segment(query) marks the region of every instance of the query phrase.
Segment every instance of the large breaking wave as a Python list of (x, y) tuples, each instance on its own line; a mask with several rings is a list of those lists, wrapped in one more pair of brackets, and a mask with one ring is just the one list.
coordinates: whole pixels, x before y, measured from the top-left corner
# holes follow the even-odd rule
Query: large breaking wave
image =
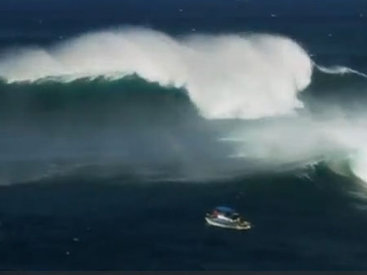
[[(1, 180), (8, 182), (34, 179), (60, 170), (67, 171), (76, 167), (93, 167), (85, 173), (100, 174), (119, 174), (122, 165), (129, 171), (136, 169), (141, 173), (148, 166), (154, 165), (151, 170), (157, 171), (157, 165), (167, 172), (167, 164), (172, 165), (171, 170), (188, 177), (231, 175), (298, 163), (302, 165), (314, 161), (352, 158), (351, 169), (360, 179), (367, 180), (364, 172), (366, 131), (362, 116), (351, 120), (340, 114), (327, 119), (296, 113), (306, 105), (299, 93), (317, 94), (328, 88), (332, 90), (358, 77), (363, 87), (365, 75), (355, 70), (339, 66), (328, 68), (316, 65), (301, 46), (291, 39), (276, 35), (261, 34), (195, 35), (174, 38), (160, 32), (144, 29), (131, 28), (85, 34), (77, 38), (47, 48), (31, 47), (4, 51), (0, 60), (0, 77), (4, 80), (0, 84), (0, 118), (2, 122), (1, 143), (4, 149), (1, 155)], [(109, 166), (108, 172), (104, 169), (96, 169), (96, 165)], [(328, 109), (328, 105), (323, 103), (321, 108)]]
[(108, 78), (117, 78), (132, 74), (136, 74), (150, 82), (157, 82), (164, 86), (185, 87), (191, 99), (206, 118), (255, 118), (287, 114), (302, 106), (302, 102), (297, 97), (297, 93), (305, 88), (311, 81), (312, 63), (305, 51), (296, 43), (288, 38), (271, 35), (248, 34), (238, 35), (199, 35), (174, 38), (159, 32), (145, 29), (124, 29), (126, 30), (90, 33), (47, 49), (36, 48), (18, 50), (3, 57), (0, 62), (0, 75), (9, 82), (30, 81), (53, 77), (66, 81), (84, 77), (104, 76)]

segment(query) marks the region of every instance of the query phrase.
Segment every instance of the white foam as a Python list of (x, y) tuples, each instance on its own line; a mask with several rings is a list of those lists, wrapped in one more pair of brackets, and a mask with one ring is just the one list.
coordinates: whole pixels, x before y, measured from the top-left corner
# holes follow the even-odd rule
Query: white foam
[(262, 117), (289, 114), (303, 105), (296, 95), (310, 84), (312, 72), (312, 63), (308, 55), (296, 42), (284, 37), (264, 34), (224, 35), (195, 35), (178, 38), (173, 38), (160, 32), (146, 29), (129, 29), (89, 33), (49, 48), (28, 48), (4, 54), (0, 61), (0, 76), (9, 82), (34, 81), (46, 78), (56, 78), (68, 81), (83, 77), (103, 76), (114, 79), (128, 75), (137, 74), (148, 81), (157, 82), (165, 86), (185, 87), (191, 99), (205, 118), (238, 118), (253, 119)]
[(351, 68), (343, 66), (339, 66), (323, 67), (325, 66), (316, 65), (317, 69), (324, 73), (331, 74), (343, 75), (348, 74), (353, 74), (358, 75), (362, 77), (367, 78), (367, 74), (363, 73)]
[[(333, 171), (346, 176), (352, 172), (357, 177), (367, 183), (367, 125), (364, 119), (365, 115), (361, 114), (360, 118), (356, 119), (344, 119), (335, 117), (324, 120), (316, 120), (310, 117), (294, 117), (283, 120), (275, 119), (254, 126), (246, 125), (242, 127), (237, 127), (227, 133), (227, 137), (221, 138), (221, 141), (231, 142), (235, 152), (230, 155), (232, 157), (242, 158), (259, 162), (261, 166), (267, 165), (276, 166), (286, 165), (288, 168), (297, 165), (301, 166), (312, 165), (321, 161), (326, 162)], [(350, 170), (345, 164), (349, 162)]]
[[(310, 84), (313, 66), (324, 73), (341, 75), (352, 73), (363, 77), (367, 77), (364, 73), (343, 66), (325, 67), (313, 64), (306, 52), (295, 42), (285, 37), (264, 34), (222, 35), (197, 35), (174, 38), (157, 31), (133, 28), (120, 30), (91, 33), (61, 43), (49, 48), (24, 48), (16, 51), (4, 53), (0, 59), (0, 76), (9, 82), (32, 81), (51, 78), (55, 81), (70, 81), (84, 77), (93, 78), (99, 76), (103, 76), (112, 80), (136, 73), (147, 81), (156, 82), (164, 86), (185, 87), (192, 101), (206, 118), (238, 118), (251, 119), (288, 114), (303, 106), (296, 96)], [(295, 161), (308, 161), (337, 150), (358, 152), (351, 163), (353, 172), (360, 178), (367, 182), (367, 175), (364, 169), (367, 165), (367, 150), (363, 149), (367, 134), (364, 127), (355, 127), (343, 122), (316, 122), (296, 119), (289, 122), (267, 125), (259, 128), (239, 130), (233, 135), (222, 138), (221, 141), (234, 143), (239, 148), (231, 157), (264, 159), (284, 162)]]

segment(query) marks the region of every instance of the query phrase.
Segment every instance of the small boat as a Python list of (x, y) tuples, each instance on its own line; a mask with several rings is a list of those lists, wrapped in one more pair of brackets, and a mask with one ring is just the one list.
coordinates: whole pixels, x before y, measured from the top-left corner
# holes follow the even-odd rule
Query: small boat
[(206, 222), (210, 225), (219, 227), (223, 228), (239, 230), (247, 230), (251, 229), (251, 223), (247, 221), (244, 220), (242, 216), (241, 216), (233, 209), (229, 207), (223, 206), (217, 206), (211, 213), (207, 213), (205, 218)]

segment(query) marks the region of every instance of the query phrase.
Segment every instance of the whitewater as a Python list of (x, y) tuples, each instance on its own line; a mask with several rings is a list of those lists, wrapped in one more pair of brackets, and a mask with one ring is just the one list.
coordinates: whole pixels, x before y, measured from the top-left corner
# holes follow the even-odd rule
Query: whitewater
[(86, 34), (46, 49), (42, 48), (24, 48), (4, 53), (0, 63), (0, 76), (9, 82), (34, 81), (50, 78), (57, 78), (64, 81), (70, 81), (80, 78), (93, 78), (97, 76), (103, 76), (110, 79), (120, 78), (129, 75), (136, 74), (150, 82), (156, 82), (164, 86), (185, 87), (191, 99), (205, 118), (233, 118), (254, 119), (262, 117), (288, 114), (303, 106), (301, 102), (296, 95), (311, 83), (312, 63), (307, 54), (298, 44), (287, 38), (275, 35), (260, 34), (202, 35), (193, 35), (174, 38), (160, 32), (146, 29), (129, 29), (99, 32)]
[(351, 171), (359, 178), (367, 182), (367, 176), (363, 169), (367, 164), (365, 140), (367, 136), (362, 118), (357, 121), (346, 121), (341, 116), (330, 120), (318, 121), (310, 117), (299, 117), (298, 110), (305, 107), (299, 96), (312, 82), (313, 71), (318, 70), (322, 73), (340, 75), (351, 74), (366, 77), (364, 73), (342, 66), (326, 67), (315, 64), (305, 49), (291, 39), (280, 35), (245, 33), (241, 34), (220, 34), (216, 35), (198, 34), (173, 37), (158, 31), (141, 28), (122, 28), (112, 30), (87, 33), (45, 48), (37, 47), (27, 47), (3, 51), (0, 58), (0, 77), (9, 85), (16, 83), (38, 84), (48, 82), (71, 83), (78, 79), (95, 79), (100, 76), (109, 81), (113, 81), (129, 76), (136, 75), (151, 83), (157, 83), (164, 87), (172, 87), (185, 90), (189, 98), (204, 118), (212, 120), (225, 119), (252, 120), (291, 118), (268, 123), (263, 126), (250, 129), (239, 124), (232, 131), (223, 133), (222, 140), (232, 141), (236, 156), (246, 159), (260, 159), (275, 163), (308, 162), (313, 159), (329, 160), (336, 153), (351, 159)]

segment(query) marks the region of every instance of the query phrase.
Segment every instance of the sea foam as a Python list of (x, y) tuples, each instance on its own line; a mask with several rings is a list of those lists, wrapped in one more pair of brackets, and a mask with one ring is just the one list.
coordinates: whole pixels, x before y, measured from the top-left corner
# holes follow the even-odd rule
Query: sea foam
[[(325, 67), (315, 64), (304, 49), (296, 42), (288, 38), (277, 35), (261, 34), (243, 34), (209, 35), (199, 34), (175, 37), (154, 30), (139, 28), (122, 28), (122, 29), (88, 33), (46, 48), (36, 47), (29, 47), (3, 52), (0, 58), (0, 77), (7, 82), (61, 81), (66, 82), (81, 78), (93, 78), (101, 76), (112, 80), (135, 74), (148, 81), (179, 88), (185, 88), (191, 100), (205, 118), (212, 119), (255, 119), (292, 114), (298, 108), (303, 108), (303, 103), (298, 99), (298, 94), (310, 85), (314, 66), (323, 73), (340, 75), (352, 73), (366, 78), (364, 73), (343, 66)], [(244, 133), (234, 138), (230, 135), (225, 136), (223, 140), (233, 142), (238, 148), (236, 156), (268, 159), (272, 156), (285, 162), (300, 161), (307, 161), (335, 151), (354, 152), (355, 154), (351, 162), (351, 170), (360, 178), (367, 181), (367, 177), (364, 169), (366, 162), (366, 151), (359, 148), (364, 148), (365, 132), (358, 127), (338, 123), (305, 121), (296, 119), (284, 125), (271, 124), (259, 130), (253, 130), (246, 128)], [(243, 147), (242, 143), (252, 145)]]
[(77, 78), (103, 76), (107, 78), (117, 78), (135, 74), (151, 82), (156, 82), (164, 86), (185, 87), (190, 98), (205, 118), (233, 118), (254, 119), (263, 117), (290, 114), (296, 109), (303, 107), (303, 103), (297, 98), (297, 94), (308, 86), (311, 81), (313, 64), (304, 49), (291, 39), (276, 35), (261, 34), (221, 35), (193, 35), (175, 38), (160, 32), (142, 28), (126, 28), (124, 29), (89, 33), (47, 48), (23, 48), (16, 51), (3, 53), (0, 63), (0, 76), (8, 82), (33, 81), (51, 78), (61, 81), (71, 81)]

